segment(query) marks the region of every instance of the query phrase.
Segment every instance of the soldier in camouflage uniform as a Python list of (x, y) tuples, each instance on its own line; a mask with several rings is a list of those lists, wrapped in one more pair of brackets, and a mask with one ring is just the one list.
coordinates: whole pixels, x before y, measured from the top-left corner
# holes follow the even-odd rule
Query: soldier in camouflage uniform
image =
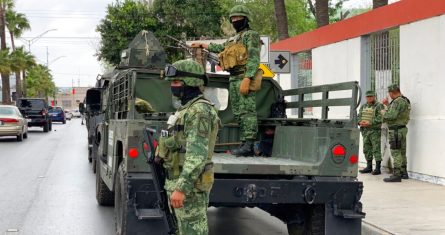
[(220, 65), (224, 70), (230, 72), (230, 84), (229, 95), (233, 114), (240, 126), (240, 136), (243, 143), (239, 148), (232, 150), (232, 154), (239, 156), (253, 156), (253, 145), (257, 135), (258, 128), (257, 123), (256, 102), (254, 85), (260, 62), (260, 38), (258, 33), (250, 29), (249, 24), (250, 16), (250, 12), (248, 8), (242, 5), (237, 5), (231, 9), (229, 17), (231, 22), (237, 33), (236, 35), (230, 38), (223, 44), (216, 44), (212, 43), (208, 45), (202, 44), (194, 44), (193, 47), (203, 47), (212, 52), (219, 53)]
[(189, 60), (182, 60), (167, 66), (165, 73), (167, 80), (171, 81), (172, 94), (180, 100), (182, 105), (168, 120), (168, 132), (161, 137), (157, 152), (157, 156), (163, 160), (163, 165), (166, 170), (168, 179), (166, 181), (165, 188), (170, 199), (170, 204), (174, 209), (174, 213), (177, 219), (179, 235), (208, 235), (207, 210), (210, 190), (214, 181), (212, 157), (220, 121), (216, 110), (211, 103), (204, 98), (201, 92), (201, 88), (204, 84), (204, 70), (199, 63)]
[[(360, 173), (372, 173), (372, 175), (377, 175), (381, 174), (381, 163), (382, 159), (381, 146), (381, 129), (382, 119), (381, 112), (384, 108), (383, 104), (377, 101), (376, 100), (376, 95), (374, 91), (367, 91), (366, 94), (367, 103), (361, 106), (359, 112), (358, 121), (363, 138), (363, 145), (365, 157), (367, 161), (367, 167), (360, 171)], [(372, 171), (372, 161), (374, 157), (376, 164), (376, 168)]]
[(389, 138), (391, 149), (391, 153), (394, 160), (394, 174), (388, 178), (383, 179), (386, 182), (401, 182), (401, 179), (408, 179), (408, 175), (406, 167), (407, 166), (406, 151), (406, 139), (408, 130), (406, 126), (408, 124), (410, 117), (411, 105), (409, 99), (401, 94), (399, 86), (395, 84), (388, 86), (389, 97), (391, 97), (392, 101), (389, 106), (387, 111), (382, 110), (383, 120), (388, 124), (389, 132)]

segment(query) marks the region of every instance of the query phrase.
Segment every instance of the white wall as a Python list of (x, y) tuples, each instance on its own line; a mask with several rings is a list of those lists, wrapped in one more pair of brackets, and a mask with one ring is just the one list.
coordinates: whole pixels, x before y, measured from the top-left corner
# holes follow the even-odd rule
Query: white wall
[(445, 99), (443, 95), (445, 92), (445, 15), (400, 26), (400, 39), (401, 91), (411, 100), (412, 106), (411, 120), (408, 126), (409, 130), (408, 137), (408, 171), (445, 178)]
[[(361, 37), (356, 38), (316, 48), (312, 50), (312, 85), (320, 85), (351, 81), (360, 81), (361, 44)], [(340, 119), (349, 118), (349, 107), (330, 107), (329, 118), (336, 118)], [(351, 97), (351, 92), (340, 92), (330, 93), (330, 98), (347, 98)], [(314, 116), (319, 118), (321, 109), (314, 109)], [(321, 93), (313, 97), (314, 100), (321, 98)]]

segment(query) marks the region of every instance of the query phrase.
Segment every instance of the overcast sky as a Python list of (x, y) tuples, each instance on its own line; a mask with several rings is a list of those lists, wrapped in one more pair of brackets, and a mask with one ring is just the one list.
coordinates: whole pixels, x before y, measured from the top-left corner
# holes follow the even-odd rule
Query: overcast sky
[[(55, 84), (59, 87), (71, 87), (74, 81), (74, 86), (94, 86), (96, 75), (102, 73), (100, 64), (95, 57), (96, 48), (98, 47), (99, 35), (95, 30), (96, 26), (105, 15), (107, 5), (115, 0), (41, 0), (37, 1), (27, 0), (16, 0), (16, 11), (26, 14), (32, 29), (24, 33), (23, 38), (27, 40), (32, 39), (48, 30), (56, 29), (45, 34), (39, 39), (35, 39), (31, 47), (31, 51), (37, 58), (39, 63), (46, 64), (47, 60), (47, 49), (49, 66), (53, 73)], [(370, 7), (372, 4), (372, 0), (350, 0), (345, 3), (345, 7)], [(16, 40), (17, 45), (24, 44), (28, 49), (28, 43), (24, 40)], [(391, 3), (397, 0), (390, 0)]]
[[(16, 0), (16, 11), (26, 14), (31, 26), (31, 30), (24, 33), (23, 38), (29, 40), (43, 33), (48, 30), (56, 29), (45, 34), (39, 39), (35, 40), (31, 47), (31, 51), (37, 58), (39, 63), (46, 64), (47, 60), (47, 47), (49, 53), (48, 58), (49, 66), (53, 73), (55, 83), (59, 87), (68, 86), (69, 88), (74, 80), (75, 86), (90, 86), (94, 85), (97, 74), (101, 73), (101, 66), (94, 55), (99, 41), (99, 34), (95, 32), (96, 26), (105, 15), (106, 6), (114, 0), (41, 0), (37, 1), (25, 0)], [(28, 42), (19, 39), (16, 44), (24, 44), (28, 49)]]

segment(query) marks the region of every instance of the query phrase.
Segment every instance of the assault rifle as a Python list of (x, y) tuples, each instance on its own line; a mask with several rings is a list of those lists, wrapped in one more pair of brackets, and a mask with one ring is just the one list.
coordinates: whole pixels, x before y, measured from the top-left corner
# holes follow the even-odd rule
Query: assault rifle
[[(166, 36), (171, 39), (177, 43), (177, 47), (180, 48), (185, 49), (194, 59), (196, 56), (196, 50), (190, 46), (189, 46), (183, 41), (177, 39), (169, 35)], [(217, 54), (209, 51), (206, 49), (202, 49), (204, 55), (206, 59), (210, 64), (214, 65), (218, 65), (219, 63), (219, 58)]]
[(157, 196), (158, 202), (156, 203), (157, 209), (164, 216), (162, 216), (165, 226), (169, 229), (169, 234), (173, 235), (176, 234), (176, 220), (173, 209), (169, 207), (168, 199), (167, 194), (164, 188), (166, 176), (166, 173), (161, 163), (157, 162), (155, 158), (155, 151), (154, 140), (152, 136), (156, 131), (150, 128), (145, 128), (143, 131), (144, 154), (147, 158), (147, 161), (150, 167), (153, 177), (154, 186)]

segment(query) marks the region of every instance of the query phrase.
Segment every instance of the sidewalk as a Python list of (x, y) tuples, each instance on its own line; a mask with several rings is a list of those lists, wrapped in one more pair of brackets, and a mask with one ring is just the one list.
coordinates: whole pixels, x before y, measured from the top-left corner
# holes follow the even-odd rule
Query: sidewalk
[(359, 180), (364, 182), (364, 192), (361, 200), (363, 204), (363, 209), (366, 214), (363, 224), (362, 235), (387, 234), (408, 235), (412, 234), (427, 235), (445, 235), (445, 187), (443, 186), (410, 179), (411, 180), (402, 180), (402, 183), (387, 183), (383, 182), (383, 178), (387, 177), (387, 174), (377, 176), (373, 176), (369, 174), (359, 174)]

